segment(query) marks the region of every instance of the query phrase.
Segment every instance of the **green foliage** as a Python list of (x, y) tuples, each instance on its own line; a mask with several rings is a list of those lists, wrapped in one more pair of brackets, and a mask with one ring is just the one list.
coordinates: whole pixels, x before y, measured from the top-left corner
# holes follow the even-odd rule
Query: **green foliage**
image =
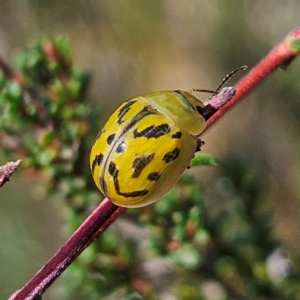
[[(118, 220), (74, 262), (63, 276), (63, 282), (58, 291), (61, 299), (162, 299), (169, 294), (178, 299), (300, 299), (298, 283), (300, 279), (299, 271), (292, 262), (284, 247), (275, 237), (272, 224), (272, 214), (263, 210), (260, 205), (266, 187), (262, 174), (252, 169), (252, 159), (242, 161), (229, 158), (219, 164), (222, 172), (218, 180), (202, 187), (192, 174), (187, 172), (173, 189), (162, 199), (149, 207), (128, 210), (127, 214)], [(68, 39), (61, 36), (56, 38), (43, 38), (21, 54), (17, 61), (17, 71), (12, 77), (0, 72), (0, 133), (1, 151), (9, 158), (23, 158), (26, 169), (34, 170), (33, 174), (38, 174), (47, 189), (47, 195), (60, 200), (65, 212), (67, 232), (72, 233), (100, 201), (101, 196), (92, 183), (87, 165), (90, 145), (95, 134), (91, 134), (92, 111), (96, 111), (86, 94), (89, 82), (89, 74), (73, 67)], [(216, 161), (208, 155), (199, 155), (193, 161), (192, 165), (216, 165)], [(281, 264), (281, 269), (276, 269), (276, 264)]]
[[(17, 70), (11, 79), (1, 73), (0, 77), (1, 95), (1, 115), (0, 128), (2, 135), (2, 145), (1, 149), (15, 156), (24, 158), (25, 166), (41, 172), (50, 179), (52, 192), (55, 190), (57, 183), (60, 187), (65, 186), (67, 181), (72, 185), (82, 182), (79, 186), (83, 189), (86, 181), (83, 173), (78, 171), (78, 167), (82, 165), (82, 161), (86, 160), (85, 154), (87, 151), (86, 146), (83, 142), (89, 134), (89, 118), (91, 110), (90, 103), (86, 102), (86, 91), (90, 76), (85, 72), (72, 67), (68, 41), (66, 37), (61, 36), (54, 39), (44, 38), (37, 42), (18, 57), (17, 62)], [(70, 188), (65, 196), (72, 198), (75, 194), (70, 196)]]

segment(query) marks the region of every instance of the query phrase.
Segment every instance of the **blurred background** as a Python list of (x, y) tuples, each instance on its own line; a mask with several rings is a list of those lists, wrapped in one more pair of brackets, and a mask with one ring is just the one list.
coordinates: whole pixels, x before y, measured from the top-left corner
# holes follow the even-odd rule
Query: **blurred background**
[[(300, 25), (299, 20), (300, 3), (296, 0), (277, 1), (167, 0), (140, 1), (136, 0), (66, 1), (6, 1), (0, 0), (0, 54), (8, 63), (22, 49), (40, 35), (48, 34), (52, 35), (65, 34), (69, 36), (73, 54), (74, 64), (92, 72), (91, 96), (105, 115), (99, 122), (99, 129), (113, 110), (124, 100), (153, 91), (196, 88), (203, 89), (215, 89), (225, 74), (242, 65), (253, 66), (294, 28)], [(272, 225), (276, 236), (289, 251), (290, 256), (299, 251), (300, 243), (300, 151), (299, 115), (300, 111), (300, 60), (298, 59), (285, 70), (275, 72), (245, 100), (231, 111), (216, 125), (203, 135), (205, 142), (202, 151), (212, 155), (226, 164), (233, 162), (241, 168), (247, 168), (249, 175), (258, 174), (264, 186), (261, 209), (273, 212)], [(38, 180), (23, 178), (21, 168), (0, 191), (0, 299), (5, 299), (12, 292), (21, 286), (46, 262), (67, 237), (61, 229), (62, 215), (60, 210), (40, 197), (38, 190)], [(212, 184), (215, 189), (224, 189), (221, 180), (216, 181), (216, 176), (220, 176), (217, 169), (199, 168), (196, 172), (200, 182), (205, 186)], [(227, 83), (232, 86), (243, 74), (243, 70)], [(50, 292), (44, 299), (53, 299)], [(205, 99), (206, 95), (198, 94), (199, 98)], [(215, 202), (218, 207), (223, 205)]]

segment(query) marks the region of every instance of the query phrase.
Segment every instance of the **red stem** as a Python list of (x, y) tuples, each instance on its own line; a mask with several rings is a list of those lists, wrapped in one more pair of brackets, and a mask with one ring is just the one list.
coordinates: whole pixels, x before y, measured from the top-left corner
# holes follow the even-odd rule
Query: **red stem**
[(100, 204), (67, 241), (56, 253), (34, 276), (23, 288), (14, 293), (8, 300), (30, 300), (37, 299), (36, 297), (42, 294), (63, 271), (70, 265), (89, 244), (93, 242), (95, 238), (103, 232), (125, 209), (115, 205), (109, 200), (106, 197)]
[[(9, 299), (12, 300), (31, 300), (35, 299), (45, 291), (50, 285), (76, 258), (79, 254), (103, 232), (125, 209), (112, 204), (106, 197), (95, 210), (68, 240), (57, 252), (35, 275), (23, 288), (13, 294)], [(284, 66), (291, 62), (299, 53), (300, 28), (295, 30), (291, 33), (277, 46), (255, 67), (235, 86), (236, 90), (235, 96), (224, 106), (208, 119), (206, 129), (210, 128), (215, 122), (219, 119), (234, 105), (253, 89), (270, 73), (279, 67)], [(297, 39), (297, 45), (293, 44)]]

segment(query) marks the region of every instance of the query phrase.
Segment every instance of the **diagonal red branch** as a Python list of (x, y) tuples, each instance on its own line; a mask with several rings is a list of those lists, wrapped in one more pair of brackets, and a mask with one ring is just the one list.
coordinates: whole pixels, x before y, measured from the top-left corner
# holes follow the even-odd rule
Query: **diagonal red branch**
[[(95, 210), (69, 239), (57, 252), (34, 276), (23, 288), (13, 294), (9, 300), (30, 300), (37, 299), (51, 284), (76, 258), (80, 253), (104, 231), (125, 209), (117, 206), (113, 204), (106, 198)], [(244, 98), (244, 96), (248, 94), (270, 73), (279, 67), (288, 65), (300, 52), (300, 27), (292, 32), (280, 43), (255, 67), (235, 86), (236, 90), (236, 94), (227, 104), (208, 119), (207, 123), (206, 130), (209, 128), (219, 119), (234, 105)]]
[(125, 209), (114, 205), (111, 201), (106, 198), (100, 204), (77, 230), (55, 254), (35, 275), (23, 288), (15, 292), (9, 299), (20, 300), (25, 300), (34, 299), (43, 293), (60, 274), (75, 260), (82, 251), (116, 219)]

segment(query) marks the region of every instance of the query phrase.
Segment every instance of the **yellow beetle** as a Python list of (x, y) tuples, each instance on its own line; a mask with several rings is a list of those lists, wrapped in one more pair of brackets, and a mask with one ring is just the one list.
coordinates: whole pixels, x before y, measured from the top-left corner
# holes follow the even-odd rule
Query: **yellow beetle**
[(98, 188), (115, 204), (125, 207), (142, 207), (154, 202), (171, 189), (188, 166), (196, 151), (199, 151), (202, 143), (198, 137), (205, 127), (205, 115), (209, 114), (211, 110), (217, 110), (234, 96), (235, 89), (231, 87), (224, 88), (217, 96), (216, 93), (222, 85), (236, 70), (226, 76), (215, 93), (215, 97), (220, 96), (221, 101), (217, 101), (219, 107), (211, 107), (211, 102), (205, 105), (190, 93), (183, 91), (164, 91), (151, 93), (131, 99), (125, 102), (114, 112), (98, 135), (91, 151), (90, 160), (91, 173)]

